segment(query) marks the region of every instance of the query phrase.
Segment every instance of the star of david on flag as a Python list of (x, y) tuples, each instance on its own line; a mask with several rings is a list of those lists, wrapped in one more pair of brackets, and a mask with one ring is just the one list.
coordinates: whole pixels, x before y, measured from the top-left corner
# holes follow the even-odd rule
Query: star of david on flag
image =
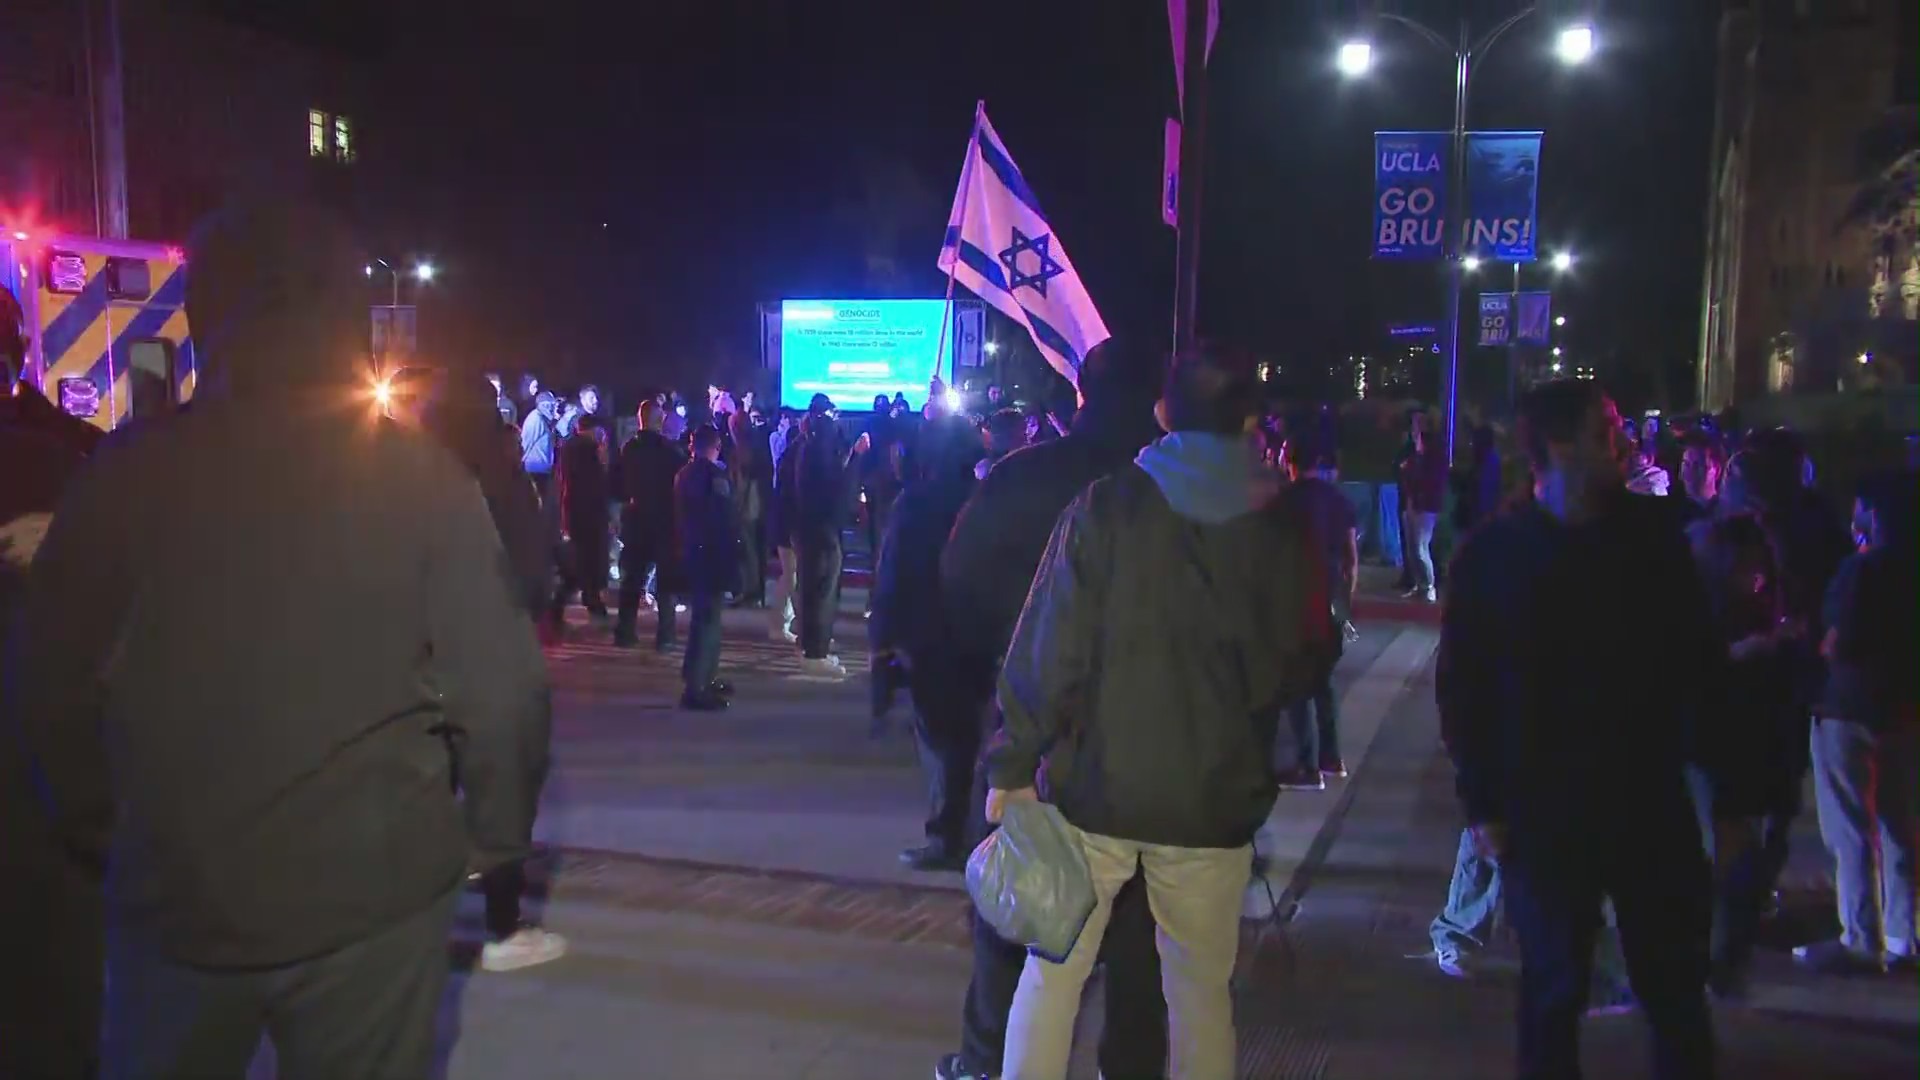
[(1008, 317), (1028, 329), (1036, 346), (1054, 369), (1075, 386), (1080, 365), (1090, 350), (1111, 336), (1035, 196), (980, 107), (937, 263), (940, 269)]

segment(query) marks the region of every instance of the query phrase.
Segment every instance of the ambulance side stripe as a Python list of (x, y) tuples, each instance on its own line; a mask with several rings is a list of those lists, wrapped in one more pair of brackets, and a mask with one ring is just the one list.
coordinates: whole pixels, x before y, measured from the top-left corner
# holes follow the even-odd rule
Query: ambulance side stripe
[[(178, 309), (184, 298), (185, 274), (177, 268), (122, 328), (113, 341), (110, 352), (98, 355), (87, 376), (103, 387), (109, 378), (110, 357), (125, 357), (127, 349), (135, 342), (156, 337)], [(126, 365), (123, 358), (120, 365), (123, 369)]]
[(104, 312), (108, 301), (105, 276), (103, 268), (91, 276), (82, 292), (71, 297), (68, 304), (46, 324), (42, 339), (42, 353), (45, 369), (50, 372), (65, 354), (86, 331)]

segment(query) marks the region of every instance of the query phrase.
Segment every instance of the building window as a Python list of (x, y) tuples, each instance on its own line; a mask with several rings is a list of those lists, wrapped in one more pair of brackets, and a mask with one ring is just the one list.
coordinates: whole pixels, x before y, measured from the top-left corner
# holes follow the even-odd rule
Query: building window
[(352, 122), (347, 116), (337, 115), (333, 119), (333, 147), (335, 159), (343, 163), (351, 163), (355, 158), (355, 145), (352, 135)]
[(325, 157), (328, 153), (328, 115), (321, 110), (309, 109), (309, 157)]

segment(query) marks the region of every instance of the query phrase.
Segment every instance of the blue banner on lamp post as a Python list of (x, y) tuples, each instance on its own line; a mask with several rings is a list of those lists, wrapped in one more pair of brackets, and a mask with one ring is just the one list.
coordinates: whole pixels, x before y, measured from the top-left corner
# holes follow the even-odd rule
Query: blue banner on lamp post
[(1429, 260), (1441, 258), (1444, 251), (1446, 167), (1449, 134), (1445, 132), (1375, 132), (1376, 200), (1374, 214), (1374, 258), (1402, 260)]
[(1551, 319), (1551, 293), (1544, 291), (1518, 292), (1512, 319), (1515, 340), (1523, 344), (1545, 345), (1549, 342)]
[(1469, 132), (1466, 137), (1466, 186), (1468, 221), (1461, 248), (1465, 254), (1494, 262), (1533, 262), (1537, 257), (1537, 195), (1541, 132)]
[(1511, 314), (1513, 293), (1497, 293), (1481, 293), (1479, 299), (1480, 327), (1479, 344), (1483, 346), (1506, 346), (1512, 338)]

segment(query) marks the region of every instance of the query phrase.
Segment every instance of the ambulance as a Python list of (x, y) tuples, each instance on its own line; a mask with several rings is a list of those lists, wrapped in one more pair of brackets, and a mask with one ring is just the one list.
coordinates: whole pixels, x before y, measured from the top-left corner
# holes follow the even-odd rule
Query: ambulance
[(15, 332), (26, 342), (22, 378), (66, 412), (109, 431), (133, 416), (136, 384), (143, 387), (138, 399), (176, 407), (193, 397), (197, 372), (185, 307), (186, 264), (181, 249), (158, 244), (53, 233), (0, 226), (0, 292), (0, 321), (18, 320), (18, 327), (0, 326), (0, 334)]

